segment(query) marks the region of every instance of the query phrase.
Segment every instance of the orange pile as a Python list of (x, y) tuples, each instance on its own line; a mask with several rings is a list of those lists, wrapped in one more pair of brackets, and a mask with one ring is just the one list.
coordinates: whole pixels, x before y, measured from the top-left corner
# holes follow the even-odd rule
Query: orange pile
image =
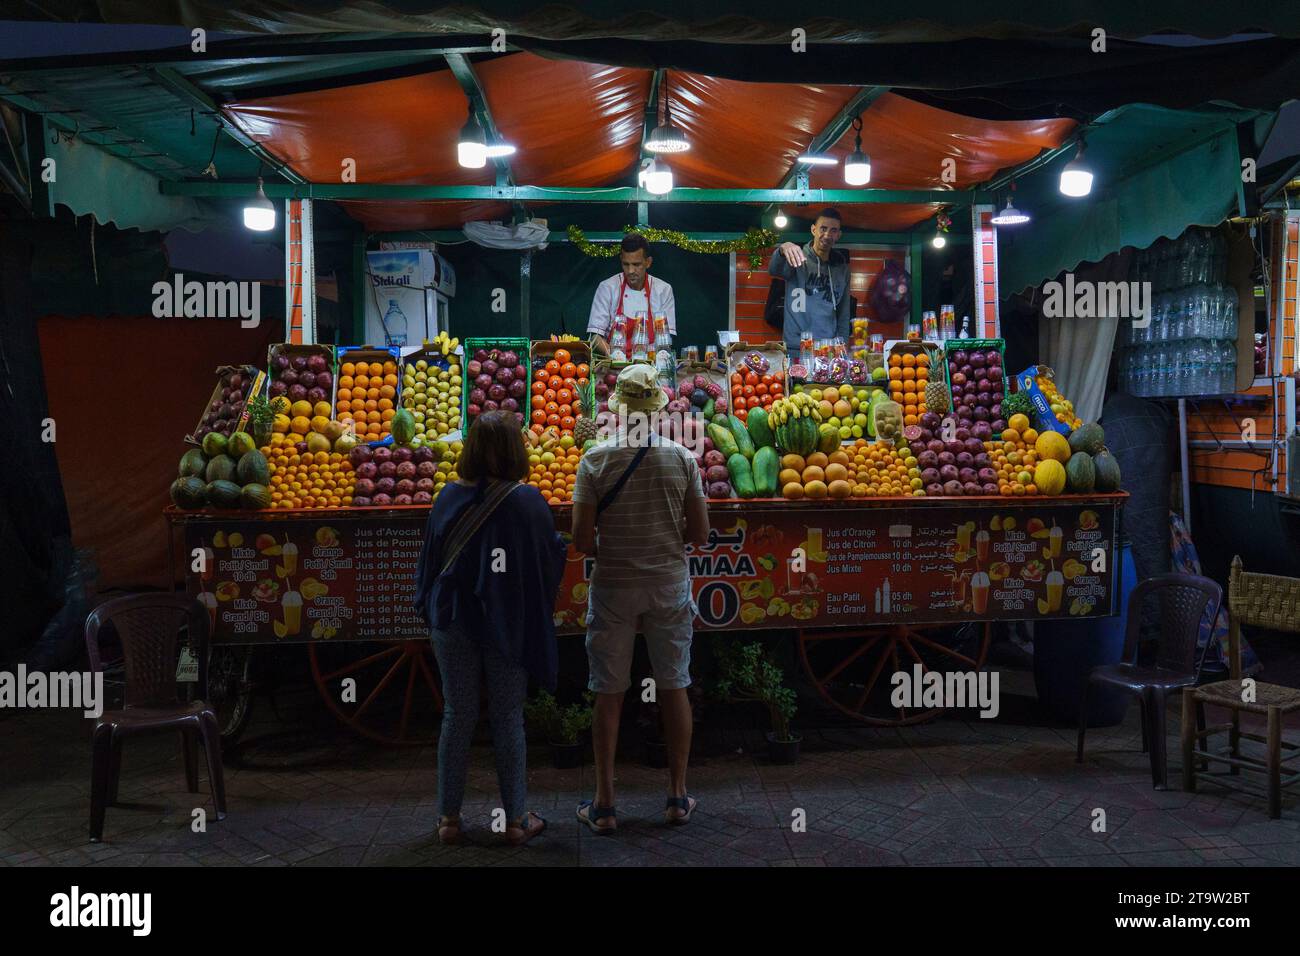
[(337, 419), (341, 422), (353, 421), (356, 437), (363, 442), (380, 440), (391, 431), (389, 424), (395, 413), (400, 380), (396, 362), (389, 360), (384, 362), (345, 362), (340, 369), (336, 403)]
[(272, 508), (282, 509), (309, 508), (317, 509), (347, 507), (352, 504), (355, 475), (348, 457), (340, 453), (319, 452), (298, 454), (284, 435), (274, 434), (271, 445), (262, 449), (271, 470), (270, 487)]
[(997, 473), (1000, 493), (1005, 496), (1033, 496), (1039, 493), (1033, 479), (1038, 457), (1034, 447), (1039, 433), (1030, 426), (1029, 418), (1022, 414), (1016, 414), (1008, 421), (1008, 427), (995, 440), (984, 443), (990, 458), (991, 465)]
[(572, 435), (578, 417), (582, 416), (582, 390), (588, 385), (590, 367), (585, 363), (574, 363), (568, 350), (558, 349), (542, 370), (536, 371), (532, 385), (530, 429), (539, 436), (545, 428), (553, 426), (559, 429), (561, 435)]
[(566, 449), (556, 446), (553, 450), (545, 451), (535, 448), (529, 450), (530, 468), (526, 483), (538, 488), (551, 505), (570, 503), (582, 449), (576, 446)]
[[(855, 497), (924, 497), (923, 485), (917, 460), (906, 446), (897, 447), (885, 441), (871, 442), (859, 438), (853, 445), (853, 465), (856, 475)], [(860, 493), (858, 487), (864, 488)]]
[(927, 354), (895, 353), (889, 357), (888, 381), (892, 400), (903, 407), (905, 427), (918, 424), (920, 415), (926, 413), (925, 390), (929, 380), (930, 359)]
[(760, 407), (769, 409), (775, 400), (783, 396), (782, 376), (770, 374), (760, 375), (747, 367), (732, 372), (730, 379), (731, 409), (733, 414), (742, 421), (746, 420), (749, 409)]

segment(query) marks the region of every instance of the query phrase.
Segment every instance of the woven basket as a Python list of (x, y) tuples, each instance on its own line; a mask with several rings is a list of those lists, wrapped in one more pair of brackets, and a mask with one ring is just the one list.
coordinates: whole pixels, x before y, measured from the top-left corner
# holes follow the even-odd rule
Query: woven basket
[(1258, 626), (1273, 630), (1300, 633), (1300, 578), (1296, 578), (1244, 571), (1240, 557), (1235, 556), (1232, 564), (1229, 586), (1229, 602), (1230, 610), (1237, 623)]

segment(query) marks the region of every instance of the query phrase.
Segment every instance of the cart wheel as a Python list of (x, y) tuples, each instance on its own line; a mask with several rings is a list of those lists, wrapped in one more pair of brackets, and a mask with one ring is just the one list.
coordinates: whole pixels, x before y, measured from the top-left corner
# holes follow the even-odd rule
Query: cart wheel
[(218, 645), (209, 647), (208, 666), (208, 690), (209, 702), (216, 711), (222, 744), (226, 746), (235, 743), (245, 730), (251, 716), (253, 689), (251, 678), (251, 664), (254, 648), (250, 645)]
[(990, 640), (991, 624), (972, 623), (955, 627), (914, 628), (901, 624), (856, 630), (842, 629), (812, 629), (799, 631), (799, 650), (804, 669), (820, 696), (831, 706), (850, 717), (875, 726), (901, 726), (921, 723), (937, 717), (943, 707), (919, 709), (894, 706), (891, 702), (891, 675), (900, 669), (909, 672), (918, 662), (925, 672), (975, 671), (983, 666)]
[[(388, 745), (424, 745), (436, 741), (435, 723), (444, 706), (430, 642), (426, 639), (390, 642), (350, 642), (330, 645), (317, 643), (307, 645), (314, 682), (328, 709), (353, 731), (369, 739)], [(355, 701), (344, 701), (343, 680), (355, 679)]]

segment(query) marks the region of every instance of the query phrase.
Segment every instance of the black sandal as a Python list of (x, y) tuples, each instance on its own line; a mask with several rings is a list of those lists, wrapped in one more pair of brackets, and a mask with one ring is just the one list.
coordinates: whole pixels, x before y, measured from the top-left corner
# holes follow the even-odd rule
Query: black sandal
[[(617, 828), (617, 819), (615, 807), (597, 807), (594, 800), (585, 800), (580, 803), (577, 812), (577, 818), (598, 835), (607, 835), (613, 833)], [(603, 825), (597, 824), (597, 820), (607, 818), (612, 819), (616, 822)], [(585, 815), (581, 812), (585, 809), (589, 812)]]
[[(665, 814), (667, 823), (671, 825), (682, 825), (689, 823), (694, 811), (698, 808), (698, 800), (687, 795), (682, 797), (668, 797), (666, 801)], [(680, 815), (673, 815), (670, 810), (678, 809), (685, 811)]]

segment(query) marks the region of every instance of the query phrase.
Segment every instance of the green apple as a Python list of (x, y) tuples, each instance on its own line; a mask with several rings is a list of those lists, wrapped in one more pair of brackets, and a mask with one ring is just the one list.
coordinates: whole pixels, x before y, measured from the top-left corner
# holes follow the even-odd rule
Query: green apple
[(850, 430), (852, 437), (856, 439), (864, 437), (864, 432), (863, 427), (855, 424)]
[(838, 430), (841, 440), (847, 440), (853, 438), (852, 429), (848, 426), (840, 426)]

